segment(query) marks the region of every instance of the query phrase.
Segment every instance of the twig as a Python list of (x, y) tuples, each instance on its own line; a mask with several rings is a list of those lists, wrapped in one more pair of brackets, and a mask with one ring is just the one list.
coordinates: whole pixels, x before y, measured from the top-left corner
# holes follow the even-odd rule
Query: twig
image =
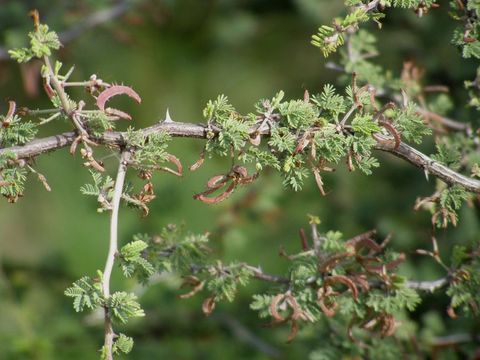
[[(107, 301), (110, 296), (110, 280), (113, 267), (118, 248), (118, 216), (121, 196), (122, 196), (125, 177), (127, 169), (127, 164), (130, 157), (130, 152), (124, 151), (121, 157), (116, 179), (112, 201), (112, 206), (110, 224), (110, 230), (109, 249), (102, 279), (102, 289), (105, 300)], [(110, 310), (106, 304), (104, 309), (105, 331), (105, 339), (104, 346), (106, 350), (106, 360), (113, 360), (112, 350), (113, 342), (115, 335), (113, 330)]]
[(462, 344), (472, 342), (480, 342), (480, 335), (469, 334), (465, 333), (460, 333), (458, 334), (454, 334), (438, 337), (434, 339), (432, 345), (436, 348), (440, 348), (456, 346)]
[(269, 274), (264, 273), (260, 268), (256, 267), (246, 264), (242, 264), (242, 267), (249, 270), (253, 272), (253, 275), (256, 279), (265, 281), (283, 284), (289, 284), (290, 280), (287, 278), (281, 276)]
[(406, 286), (409, 288), (419, 290), (428, 291), (433, 293), (435, 291), (448, 285), (448, 279), (445, 277), (436, 280), (430, 281), (415, 281), (411, 280), (407, 281)]
[(49, 57), (45, 55), (43, 59), (49, 74), (49, 80), (51, 81), (54, 88), (57, 93), (58, 96), (62, 105), (62, 107), (65, 113), (70, 116), (72, 109), (70, 109), (70, 103), (66, 94), (63, 88), (57, 78), (53, 70)]
[(434, 120), (438, 122), (443, 126), (449, 129), (460, 131), (464, 131), (466, 132), (471, 131), (471, 127), (469, 123), (464, 123), (454, 120), (448, 118), (420, 107), (418, 107), (416, 111), (426, 118)]

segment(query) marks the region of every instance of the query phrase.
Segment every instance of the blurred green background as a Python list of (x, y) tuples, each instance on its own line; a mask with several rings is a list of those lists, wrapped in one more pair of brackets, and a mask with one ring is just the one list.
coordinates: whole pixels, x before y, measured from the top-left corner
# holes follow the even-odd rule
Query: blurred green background
[[(325, 83), (336, 83), (337, 73), (325, 68), (326, 61), (318, 50), (309, 44), (309, 36), (343, 10), (343, 0), (183, 0), (105, 1), (83, 0), (5, 1), (0, 1), (0, 44), (3, 50), (22, 44), (31, 25), (27, 13), (32, 7), (40, 10), (42, 21), (69, 38), (57, 56), (66, 66), (75, 65), (74, 80), (85, 80), (94, 73), (106, 81), (131, 85), (143, 98), (141, 106), (127, 100), (114, 100), (134, 116), (134, 127), (144, 127), (163, 119), (167, 108), (175, 121), (202, 122), (201, 113), (206, 102), (222, 93), (227, 95), (240, 112), (250, 112), (258, 99), (271, 96), (283, 89), (289, 98), (301, 97), (306, 88), (312, 93), (320, 92)], [(379, 154), (383, 166), (370, 177), (340, 169), (325, 178), (328, 197), (321, 197), (311, 178), (302, 192), (282, 189), (281, 179), (273, 173), (240, 190), (229, 200), (211, 207), (191, 198), (202, 189), (207, 178), (225, 170), (229, 163), (213, 158), (196, 173), (187, 172), (181, 180), (165, 174), (155, 176), (156, 198), (151, 204), (151, 215), (144, 219), (133, 210), (121, 208), (120, 239), (124, 244), (137, 232), (153, 234), (169, 223), (183, 224), (193, 232), (210, 232), (216, 256), (227, 261), (235, 259), (262, 266), (267, 272), (278, 273), (286, 269), (288, 263), (277, 255), (281, 245), (289, 251), (299, 251), (298, 228), (308, 226), (307, 213), (321, 217), (320, 231), (340, 230), (348, 237), (373, 228), (377, 228), (381, 237), (393, 232), (392, 247), (411, 254), (416, 248), (430, 248), (430, 221), (428, 213), (415, 213), (412, 208), (417, 196), (428, 195), (434, 190), (434, 180), (426, 181), (422, 172), (389, 155)], [(70, 283), (85, 274), (94, 275), (97, 268), (103, 268), (107, 249), (108, 215), (96, 213), (96, 201), (81, 195), (79, 189), (90, 177), (80, 158), (63, 150), (37, 158), (37, 169), (47, 177), (53, 192), (46, 192), (35, 178), (31, 178), (24, 198), (12, 205), (3, 202), (0, 206), (0, 359), (97, 359), (103, 332), (101, 318), (76, 314), (63, 292)], [(307, 358), (315, 348), (316, 328), (303, 329), (294, 344), (285, 344), (288, 328), (265, 329), (255, 313), (249, 310), (250, 296), (267, 286), (256, 282), (241, 291), (233, 304), (219, 304), (214, 315), (206, 319), (201, 312), (201, 296), (179, 301), (179, 280), (166, 276), (145, 292), (141, 299), (147, 315), (123, 329), (136, 340), (131, 359), (229, 359)], [(442, 7), (422, 19), (407, 11), (388, 12), (382, 32), (370, 27), (378, 35), (381, 54), (377, 61), (399, 75), (404, 60), (412, 60), (426, 69), (425, 83), (451, 85), (456, 107), (450, 116), (478, 124), (477, 120), (464, 106), (466, 95), (461, 86), (463, 79), (474, 78), (475, 64), (461, 61), (459, 53), (449, 44), (453, 27), (447, 15), (447, 1), (442, 1)], [(35, 65), (20, 66), (4, 58), (0, 62), (0, 99), (13, 99), (21, 106), (45, 108), (50, 106), (41, 89)], [(449, 299), (439, 296), (428, 296), (412, 317), (417, 320), (420, 332), (427, 322), (436, 336), (456, 330), (469, 331), (473, 325), (447, 319), (444, 311)], [(465, 207), (458, 228), (437, 234), (442, 252), (447, 254), (453, 242), (467, 242), (479, 237), (479, 212)], [(419, 279), (433, 279), (444, 274), (429, 260), (413, 255), (401, 272)], [(202, 146), (200, 141), (175, 139), (170, 150), (187, 166), (197, 159)], [(116, 8), (121, 13), (95, 27), (77, 28), (87, 24), (92, 14), (107, 14)], [(42, 136), (71, 130), (67, 123), (55, 122), (42, 129)], [(116, 275), (113, 289), (131, 288), (135, 285)], [(432, 143), (428, 140), (421, 148), (427, 153), (433, 153)], [(110, 158), (105, 160), (113, 174), (115, 162)], [(82, 90), (72, 92), (74, 98), (83, 96)], [(0, 110), (4, 114), (7, 105), (3, 101)]]

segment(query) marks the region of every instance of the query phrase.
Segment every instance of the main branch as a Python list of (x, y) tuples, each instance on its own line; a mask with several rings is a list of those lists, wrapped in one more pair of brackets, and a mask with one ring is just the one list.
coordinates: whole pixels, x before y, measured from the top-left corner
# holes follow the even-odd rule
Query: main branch
[[(456, 184), (460, 185), (470, 192), (480, 193), (480, 181), (468, 177), (458, 173), (436, 161), (412, 147), (402, 142), (397, 148), (394, 143), (386, 142), (381, 142), (375, 146), (376, 149), (390, 153), (397, 157), (405, 160), (417, 167), (423, 169), (426, 173), (437, 177), (446, 183), (451, 185)], [(30, 158), (47, 152), (56, 150), (70, 145), (77, 137), (76, 132), (66, 132), (66, 133), (35, 140), (22, 146), (16, 146), (8, 148), (0, 149), (0, 156), (9, 152), (14, 154), (19, 158)], [(156, 133), (163, 132), (167, 133), (175, 137), (183, 137), (207, 139), (207, 129), (205, 125), (197, 124), (174, 122), (162, 122), (142, 130), (146, 136)], [(98, 138), (92, 138), (97, 143), (112, 147), (116, 147), (125, 145), (125, 141), (122, 132), (107, 132)], [(268, 129), (260, 129), (262, 134), (268, 134)], [(252, 129), (252, 133), (258, 132), (258, 129)]]

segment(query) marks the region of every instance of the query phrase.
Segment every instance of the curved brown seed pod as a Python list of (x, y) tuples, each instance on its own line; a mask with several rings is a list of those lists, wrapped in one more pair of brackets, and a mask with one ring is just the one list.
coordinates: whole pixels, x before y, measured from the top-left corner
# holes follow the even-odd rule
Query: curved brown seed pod
[(233, 167), (233, 171), (234, 173), (239, 175), (242, 178), (247, 178), (248, 176), (248, 172), (246, 168), (247, 167), (237, 165)]
[(202, 305), (202, 310), (206, 316), (210, 315), (213, 311), (215, 308), (216, 302), (215, 304), (215, 299), (213, 296), (205, 299)]
[(295, 338), (298, 332), (298, 324), (296, 320), (292, 318), (291, 323), (291, 329), (288, 337), (286, 342), (289, 343), (291, 343)]
[(15, 113), (16, 108), (16, 104), (15, 102), (10, 100), (9, 102), (8, 100), (9, 105), (9, 108), (7, 113), (1, 125), (2, 125), (3, 128), (8, 128), (13, 118), (13, 116)]
[(406, 257), (404, 253), (400, 253), (397, 259), (389, 263), (384, 264), (380, 265), (364, 265), (365, 268), (370, 271), (383, 271), (383, 269), (389, 270), (393, 270), (394, 269), (400, 264), (405, 261)]
[(293, 310), (292, 319), (296, 320), (300, 318), (301, 317), (303, 313), (297, 301), (293, 295), (289, 294), (285, 296), (285, 299), (292, 309)]
[(276, 321), (281, 322), (285, 320), (279, 313), (278, 311), (278, 307), (281, 301), (285, 298), (285, 294), (278, 294), (272, 298), (272, 301), (269, 308), (270, 308), (270, 312), (272, 316)]
[(319, 270), (321, 272), (326, 272), (330, 270), (332, 268), (340, 261), (348, 257), (356, 256), (355, 255), (355, 253), (351, 252), (344, 252), (342, 253), (336, 254), (331, 256), (325, 260), (321, 265), (320, 263)]
[(14, 101), (10, 100), (7, 102), (9, 103), (9, 107), (8, 111), (6, 115), (6, 118), (11, 118), (15, 114), (16, 108), (16, 103)]
[(75, 138), (70, 147), (70, 150), (69, 150), (72, 155), (74, 154), (80, 141), (81, 141), (81, 136), (79, 136)]
[(380, 319), (379, 317), (370, 317), (372, 318), (368, 318), (359, 326), (362, 328), (366, 330), (372, 330), (377, 326)]
[(357, 243), (364, 239), (371, 239), (375, 234), (376, 236), (376, 232), (375, 228), (364, 233), (362, 233), (353, 237), (349, 239), (345, 242), (346, 246), (353, 246), (355, 247)]
[(209, 180), (207, 183), (207, 188), (210, 189), (217, 189), (226, 184), (227, 178), (225, 175), (218, 175), (209, 179)]
[(381, 117), (383, 117), (384, 112), (388, 109), (393, 109), (396, 107), (395, 103), (391, 102), (385, 104), (374, 116), (372, 120), (375, 121), (379, 119)]
[(226, 191), (215, 197), (211, 198), (205, 196), (209, 194), (216, 190), (217, 189), (210, 189), (200, 194), (194, 195), (194, 199), (199, 200), (205, 203), (210, 204), (214, 204), (222, 201), (228, 198), (236, 187), (236, 183), (232, 182), (227, 189)]
[(240, 179), (239, 182), (240, 184), (245, 185), (251, 183), (257, 179), (259, 175), (258, 173), (254, 173), (252, 176)]
[(305, 149), (310, 143), (310, 135), (308, 132), (298, 141), (297, 146), (293, 154), (295, 155), (299, 153)]
[(98, 171), (100, 172), (104, 172), (105, 170), (105, 168), (96, 160), (92, 157), (88, 159), (89, 161), (83, 164), (86, 166), (90, 166), (94, 168)]
[(353, 165), (353, 161), (352, 157), (353, 151), (351, 150), (349, 150), (347, 154), (347, 166), (349, 171), (352, 172), (356, 169), (355, 168)]
[(304, 95), (304, 101), (305, 103), (309, 103), (310, 99), (310, 95), (308, 90), (306, 89), (305, 88)]
[(342, 275), (334, 275), (327, 277), (324, 281), (324, 286), (332, 285), (336, 283), (340, 283), (345, 285), (349, 288), (355, 301), (356, 300), (358, 299), (358, 290), (356, 286), (352, 280), (346, 276)]
[(318, 299), (317, 302), (319, 306), (322, 311), (327, 317), (331, 317), (335, 316), (337, 307), (338, 307), (338, 303), (334, 302), (329, 306), (328, 306), (324, 303), (324, 299)]
[(329, 305), (325, 304), (325, 298), (326, 298), (331, 295), (335, 295), (330, 286), (326, 288), (322, 287), (317, 290), (317, 302), (320, 308), (327, 317), (332, 317), (336, 314), (336, 310), (339, 304), (334, 301)]
[(320, 192), (322, 196), (326, 196), (327, 195), (323, 187), (323, 182), (320, 174), (318, 169), (316, 168), (315, 167), (312, 171), (314, 175), (315, 181)]
[(380, 334), (381, 338), (391, 336), (395, 333), (396, 327), (396, 323), (395, 318), (391, 315), (384, 315), (382, 318), (382, 324)]
[[(192, 297), (203, 289), (205, 283), (206, 282), (202, 281), (195, 285), (194, 285), (193, 289), (189, 292), (178, 296), (180, 297), (178, 298), (184, 299)], [(182, 287), (184, 286), (183, 284)]]
[(192, 275), (188, 275), (186, 276), (182, 276), (182, 283), (179, 288), (183, 288), (187, 286), (195, 286), (202, 282), (201, 281), (198, 277)]
[(205, 159), (205, 151), (202, 151), (200, 155), (200, 157), (194, 164), (189, 167), (190, 171), (195, 171), (199, 168), (200, 168), (203, 163), (204, 163)]
[(366, 276), (362, 274), (353, 274), (355, 275), (350, 275), (350, 277), (352, 280), (353, 281), (360, 286), (363, 291), (364, 292), (368, 292), (370, 289), (370, 285), (368, 281)]
[(127, 113), (117, 109), (113, 108), (108, 108), (104, 111), (109, 115), (116, 116), (119, 118), (128, 120), (132, 120), (132, 119), (131, 115)]
[(449, 305), (447, 309), (447, 313), (450, 318), (454, 319), (458, 318), (457, 317), (456, 313), (452, 305)]
[(141, 103), (141, 99), (139, 95), (130, 87), (122, 85), (113, 85), (100, 93), (97, 98), (96, 102), (97, 106), (100, 110), (105, 110), (105, 104), (113, 97), (119, 95), (124, 94), (134, 99), (137, 103)]
[(43, 174), (37, 173), (38, 180), (40, 181), (46, 190), (50, 192), (51, 190), (51, 189), (48, 183), (46, 178)]
[(401, 143), (401, 138), (400, 134), (396, 128), (390, 123), (386, 121), (379, 121), (379, 124), (385, 128), (393, 137), (395, 142), (394, 149), (398, 149)]
[(351, 245), (353, 245), (356, 251), (357, 251), (362, 248), (366, 248), (371, 250), (375, 253), (377, 253), (381, 251), (382, 250), (381, 246), (371, 239), (365, 238), (364, 238)]
[(347, 331), (347, 335), (350, 340), (355, 343), (357, 343), (357, 339), (355, 338), (353, 334), (353, 329), (355, 324), (354, 320), (356, 319), (352, 319), (352, 320), (349, 324)]
[(167, 154), (167, 155), (166, 159), (175, 165), (177, 169), (176, 174), (181, 177), (183, 174), (183, 167), (179, 159), (175, 156), (171, 154)]

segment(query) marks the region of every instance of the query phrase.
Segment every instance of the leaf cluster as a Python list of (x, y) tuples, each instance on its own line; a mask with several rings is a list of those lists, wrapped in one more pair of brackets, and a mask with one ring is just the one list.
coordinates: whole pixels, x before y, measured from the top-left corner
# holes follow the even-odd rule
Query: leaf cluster
[(10, 50), (9, 51), (10, 56), (19, 63), (24, 63), (30, 61), (33, 57), (40, 58), (51, 55), (51, 51), (59, 49), (61, 45), (57, 34), (49, 29), (48, 25), (39, 23), (35, 30), (29, 33), (28, 36), (30, 39), (30, 47), (27, 47)]

